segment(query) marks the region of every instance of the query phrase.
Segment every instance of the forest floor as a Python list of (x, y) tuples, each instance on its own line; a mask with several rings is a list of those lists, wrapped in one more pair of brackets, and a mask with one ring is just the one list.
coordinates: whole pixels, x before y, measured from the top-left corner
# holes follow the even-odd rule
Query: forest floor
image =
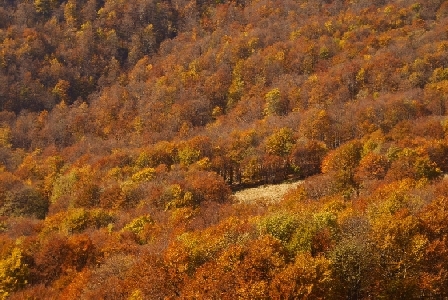
[(242, 203), (247, 202), (260, 201), (273, 202), (280, 201), (285, 194), (290, 190), (296, 188), (303, 181), (296, 181), (294, 182), (289, 182), (278, 184), (265, 185), (253, 188), (249, 188), (238, 191), (234, 193), (237, 202), (241, 202)]

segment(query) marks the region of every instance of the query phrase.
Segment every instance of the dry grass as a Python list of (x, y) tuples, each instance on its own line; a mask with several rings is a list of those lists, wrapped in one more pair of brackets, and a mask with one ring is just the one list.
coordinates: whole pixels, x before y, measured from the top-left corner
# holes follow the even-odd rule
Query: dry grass
[(273, 185), (267, 185), (254, 188), (250, 188), (239, 191), (234, 194), (237, 202), (249, 202), (260, 201), (260, 200), (268, 202), (275, 202), (280, 201), (287, 191), (296, 187), (303, 181), (297, 181), (297, 182), (277, 184)]

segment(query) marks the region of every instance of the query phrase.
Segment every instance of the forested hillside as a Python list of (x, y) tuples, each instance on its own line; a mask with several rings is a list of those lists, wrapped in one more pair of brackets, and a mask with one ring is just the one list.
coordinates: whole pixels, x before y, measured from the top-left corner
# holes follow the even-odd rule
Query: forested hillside
[[(441, 299), (448, 296), (448, 180), (443, 178), (448, 168), (448, 0), (232, 0), (67, 0), (0, 0), (0, 299)], [(231, 191), (294, 179), (304, 182), (275, 201), (237, 202)]]

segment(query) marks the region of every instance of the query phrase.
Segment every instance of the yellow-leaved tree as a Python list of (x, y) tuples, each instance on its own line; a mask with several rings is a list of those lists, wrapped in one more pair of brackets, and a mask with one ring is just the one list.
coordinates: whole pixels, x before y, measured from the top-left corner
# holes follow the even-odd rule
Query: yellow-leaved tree
[(0, 299), (7, 299), (10, 294), (24, 287), (27, 283), (27, 279), (28, 271), (27, 264), (24, 263), (22, 252), (19, 247), (14, 247), (11, 252), (10, 255), (0, 260)]

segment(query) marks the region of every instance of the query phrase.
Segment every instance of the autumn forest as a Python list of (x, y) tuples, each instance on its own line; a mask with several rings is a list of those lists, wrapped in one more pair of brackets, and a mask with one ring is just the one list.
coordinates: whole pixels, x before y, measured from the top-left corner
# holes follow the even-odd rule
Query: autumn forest
[[(446, 299), (448, 295), (448, 61), (448, 0), (87, 0), (0, 0), (0, 299)], [(297, 182), (296, 186), (274, 200), (239, 201), (234, 191), (286, 182)]]

